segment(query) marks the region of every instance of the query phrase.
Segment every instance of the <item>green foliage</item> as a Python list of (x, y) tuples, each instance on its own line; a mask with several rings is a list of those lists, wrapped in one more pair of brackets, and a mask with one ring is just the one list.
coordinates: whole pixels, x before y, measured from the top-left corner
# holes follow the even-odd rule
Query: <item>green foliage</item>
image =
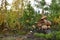
[(37, 8), (42, 8), (43, 9), (46, 4), (45, 0), (40, 0), (42, 1), (34, 0), (39, 4), (36, 4)]
[(60, 7), (58, 3), (57, 4), (57, 0), (52, 0), (52, 2), (50, 6), (50, 11), (53, 15), (53, 13), (58, 13), (59, 10), (60, 12)]
[(45, 35), (46, 39), (49, 39), (53, 38), (53, 35), (50, 33)]
[[(32, 30), (32, 28), (33, 30), (32, 25), (35, 25), (35, 21), (36, 23), (41, 17), (41, 15), (35, 11), (33, 7), (32, 7), (30, 3), (26, 3), (28, 4), (26, 6), (22, 6), (24, 5), (23, 2), (26, 0), (22, 1), (22, 3), (21, 2), (21, 0), (17, 1), (17, 0), (13, 2), (15, 3), (12, 3), (12, 5), (11, 10), (7, 10), (7, 7), (5, 7), (9, 5), (7, 1), (5, 0), (5, 3), (4, 1), (3, 3), (4, 0), (2, 0), (2, 2), (0, 9), (0, 25), (1, 27), (3, 27), (3, 26), (1, 26), (1, 24), (3, 24), (3, 23), (5, 20), (8, 25), (7, 26), (12, 29), (17, 29), (15, 28), (19, 27), (17, 28), (22, 27), (23, 31), (26, 31), (24, 30), (27, 29), (26, 32), (28, 30)], [(60, 3), (59, 5), (60, 1), (60, 0), (56, 0), (52, 0), (51, 4), (47, 6), (49, 6), (50, 7), (45, 7), (44, 9), (44, 7), (46, 4), (45, 0), (42, 0), (37, 2), (38, 3), (37, 8), (41, 8), (41, 9), (49, 11), (49, 14), (47, 14), (47, 19), (51, 21), (52, 23), (51, 27), (53, 31), (54, 30), (55, 31), (56, 30), (60, 30)], [(38, 35), (39, 37), (43, 36), (42, 37), (49, 39), (47, 38), (52, 38), (52, 34), (45, 34), (47, 35), (44, 34), (36, 34), (36, 37)], [(59, 33), (56, 33), (57, 36), (55, 37), (59, 39), (60, 35)], [(19, 5), (20, 6), (20, 2), (21, 4), (22, 5), (20, 9)], [(18, 33), (21, 34), (19, 33), (23, 34), (25, 32), (21, 33), (22, 32)], [(20, 22), (21, 24), (23, 26), (20, 26)], [(59, 2), (57, 3), (56, 1), (57, 1)], [(23, 15), (22, 17), (20, 16)], [(3, 5), (4, 5), (4, 6), (3, 7)], [(26, 7), (26, 8), (25, 9), (25, 7)], [(22, 12), (23, 12), (23, 13), (22, 14)], [(5, 25), (6, 26), (5, 24), (4, 27)]]
[(37, 37), (41, 37), (39, 38), (43, 37), (41, 38), (51, 39), (53, 37), (52, 33), (47, 34), (39, 33), (35, 33), (34, 36)]
[(56, 40), (60, 40), (60, 31), (59, 31), (57, 32), (56, 33)]
[(35, 12), (32, 6), (30, 5), (32, 4), (28, 4), (26, 9), (24, 11), (23, 17), (19, 18), (21, 19), (19, 20), (22, 25), (24, 29), (30, 30), (34, 29), (32, 27), (33, 24), (34, 26), (35, 22), (37, 22), (40, 18), (40, 14), (35, 13)]
[(55, 32), (53, 34), (53, 32), (48, 34), (38, 33), (34, 33), (34, 36), (37, 37), (41, 38), (45, 38), (49, 40), (49, 39), (53, 40), (53, 38), (56, 40), (60, 40), (60, 31)]
[(53, 40), (53, 38), (57, 40), (60, 40), (60, 31), (56, 31), (53, 33), (54, 32), (47, 34), (39, 33), (35, 33), (34, 36), (37, 37), (42, 38), (40, 37), (45, 38), (49, 40), (49, 39)]
[(36, 37), (40, 37), (45, 38), (45, 34), (41, 33), (34, 33), (35, 38)]

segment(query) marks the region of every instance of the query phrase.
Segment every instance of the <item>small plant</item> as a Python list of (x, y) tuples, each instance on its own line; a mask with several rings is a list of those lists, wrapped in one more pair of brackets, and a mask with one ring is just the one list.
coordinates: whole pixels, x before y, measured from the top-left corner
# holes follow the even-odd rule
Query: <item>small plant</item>
[(59, 31), (57, 32), (56, 33), (56, 40), (60, 40), (60, 31)]
[(41, 33), (35, 33), (34, 36), (36, 37), (40, 37), (45, 38), (45, 34)]
[(52, 39), (53, 38), (53, 34), (51, 33), (47, 34), (45, 36), (46, 39)]

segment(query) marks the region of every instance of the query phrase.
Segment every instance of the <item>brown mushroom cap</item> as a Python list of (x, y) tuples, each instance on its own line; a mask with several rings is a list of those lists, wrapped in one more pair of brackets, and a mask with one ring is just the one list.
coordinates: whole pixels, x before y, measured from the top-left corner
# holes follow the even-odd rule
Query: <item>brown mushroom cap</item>
[(44, 16), (40, 19), (44, 19), (48, 17), (47, 16)]

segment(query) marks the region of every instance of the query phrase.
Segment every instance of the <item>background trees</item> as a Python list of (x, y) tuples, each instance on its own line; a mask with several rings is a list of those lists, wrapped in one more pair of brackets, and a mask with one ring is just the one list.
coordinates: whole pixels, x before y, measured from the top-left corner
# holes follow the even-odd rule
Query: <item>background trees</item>
[[(22, 29), (24, 28), (28, 30), (32, 29), (32, 25), (35, 25), (35, 21), (36, 23), (41, 17), (41, 13), (36, 12), (33, 6), (31, 6), (31, 4), (29, 0), (12, 0), (12, 4), (9, 4), (7, 0), (1, 0), (0, 9), (0, 25), (4, 24), (2, 23), (7, 23), (3, 25), (12, 29), (16, 29), (15, 28), (19, 29), (23, 28)], [(34, 5), (37, 7), (35, 8), (42, 9), (42, 16), (43, 14), (47, 16), (47, 19), (51, 21), (53, 25), (52, 24), (53, 29), (55, 27), (56, 30), (56, 27), (55, 26), (59, 26), (57, 27), (58, 31), (60, 27), (59, 28), (60, 24), (60, 0), (52, 0), (50, 5), (46, 4), (45, 0), (41, 0), (41, 1), (36, 0), (34, 1), (38, 4)], [(11, 7), (8, 11), (8, 7), (6, 7), (10, 5)], [(1, 25), (0, 27), (2, 27)], [(41, 11), (40, 10), (40, 12), (41, 12)], [(46, 13), (46, 11), (47, 11), (47, 12)], [(4, 28), (4, 27), (3, 26), (3, 28)]]

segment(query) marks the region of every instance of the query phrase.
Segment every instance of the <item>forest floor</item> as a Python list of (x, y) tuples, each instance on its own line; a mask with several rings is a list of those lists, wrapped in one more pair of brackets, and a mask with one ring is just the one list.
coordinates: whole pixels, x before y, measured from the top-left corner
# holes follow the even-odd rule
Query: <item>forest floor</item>
[(34, 37), (33, 33), (29, 33), (25, 35), (0, 35), (0, 40), (47, 40), (45, 39)]

